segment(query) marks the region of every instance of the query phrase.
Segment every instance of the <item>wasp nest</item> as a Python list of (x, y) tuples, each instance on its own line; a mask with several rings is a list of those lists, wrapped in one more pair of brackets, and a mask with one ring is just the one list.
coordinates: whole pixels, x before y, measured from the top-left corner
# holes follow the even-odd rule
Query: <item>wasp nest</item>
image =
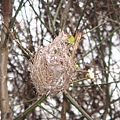
[(43, 95), (48, 93), (49, 92), (53, 94), (55, 94), (61, 91), (68, 89), (70, 83), (74, 75), (74, 63), (71, 59), (71, 57), (69, 51), (68, 46), (66, 42), (68, 38), (68, 35), (63, 32), (61, 32), (54, 40), (54, 41), (47, 46), (43, 48), (39, 48), (35, 55), (33, 59), (33, 64), (32, 62), (30, 73), (31, 71), (31, 76), (32, 82), (36, 89), (39, 95)]

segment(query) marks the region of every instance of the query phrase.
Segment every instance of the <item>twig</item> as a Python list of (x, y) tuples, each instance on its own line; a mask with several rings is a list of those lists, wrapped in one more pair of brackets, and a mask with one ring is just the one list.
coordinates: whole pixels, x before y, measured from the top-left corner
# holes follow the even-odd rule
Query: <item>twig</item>
[(48, 97), (46, 96), (42, 96), (42, 98), (37, 101), (32, 105), (28, 108), (22, 113), (15, 118), (14, 120), (20, 120), (33, 110), (40, 104)]
[[(120, 73), (119, 73), (109, 70), (102, 68), (97, 67), (94, 65), (85, 64), (85, 66), (87, 66), (99, 69), (100, 70), (108, 72), (113, 72), (111, 73), (118, 74), (119, 76)], [(79, 72), (79, 70), (76, 71)]]
[(93, 120), (82, 108), (79, 104), (78, 106), (78, 103), (71, 97), (67, 91), (65, 91), (64, 94), (65, 96), (71, 103), (72, 104), (85, 116), (88, 120)]
[(98, 43), (100, 44), (98, 44), (94, 47), (87, 53), (84, 55), (82, 55), (84, 56), (80, 58), (82, 59), (90, 53), (92, 52), (90, 51), (92, 51), (102, 44), (104, 41), (108, 40), (108, 38), (109, 38), (116, 32), (120, 29), (120, 23), (119, 25), (116, 29), (111, 32), (109, 36), (108, 36), (102, 40), (100, 40), (102, 41)]
[(86, 70), (76, 70), (76, 72), (88, 73), (90, 73)]
[(3, 21), (2, 22), (2, 23), (7, 30), (10, 34), (12, 38), (18, 45), (25, 54), (31, 57), (33, 56), (31, 52), (26, 48), (24, 48), (18, 39), (16, 39), (14, 35), (6, 25), (5, 25)]
[(107, 21), (104, 22), (96, 26), (92, 29), (87, 32), (86, 33), (86, 34), (93, 31), (94, 30), (98, 28), (102, 25), (106, 23)]
[(58, 15), (58, 13), (64, 0), (60, 0), (60, 2), (57, 8), (56, 14), (55, 14), (53, 22), (53, 26), (55, 26), (57, 17)]
[(81, 42), (81, 41), (83, 34), (78, 30), (77, 30), (75, 35), (75, 39), (74, 48), (73, 48), (71, 60), (73, 60), (75, 55), (75, 52), (77, 49), (79, 42)]

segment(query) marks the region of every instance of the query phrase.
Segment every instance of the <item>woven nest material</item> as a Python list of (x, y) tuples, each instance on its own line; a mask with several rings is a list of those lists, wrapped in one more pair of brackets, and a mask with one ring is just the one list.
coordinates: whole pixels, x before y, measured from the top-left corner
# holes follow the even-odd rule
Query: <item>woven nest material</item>
[(63, 32), (61, 32), (54, 40), (54, 41), (47, 46), (43, 48), (39, 48), (38, 50), (34, 56), (33, 60), (33, 64), (31, 66), (31, 71), (30, 69), (32, 82), (36, 89), (39, 95), (43, 95), (48, 93), (49, 92), (52, 94), (56, 94), (61, 91), (68, 89), (70, 83), (74, 75), (74, 63), (71, 59), (68, 47), (66, 41), (68, 39), (68, 35)]

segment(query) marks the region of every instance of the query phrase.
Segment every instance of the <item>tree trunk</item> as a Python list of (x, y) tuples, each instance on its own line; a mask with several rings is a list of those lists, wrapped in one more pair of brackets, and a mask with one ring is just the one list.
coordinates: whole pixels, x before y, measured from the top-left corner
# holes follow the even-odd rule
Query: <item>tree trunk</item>
[[(7, 70), (8, 54), (8, 43), (7, 32), (6, 28), (3, 27), (1, 31), (0, 49), (0, 99), (1, 115), (1, 120), (11, 120), (12, 118), (11, 119), (11, 114), (9, 104), (8, 94), (7, 83)], [(6, 26), (9, 27), (10, 19), (11, 21), (12, 9), (12, 5), (11, 0), (2, 0), (2, 9), (3, 21)]]

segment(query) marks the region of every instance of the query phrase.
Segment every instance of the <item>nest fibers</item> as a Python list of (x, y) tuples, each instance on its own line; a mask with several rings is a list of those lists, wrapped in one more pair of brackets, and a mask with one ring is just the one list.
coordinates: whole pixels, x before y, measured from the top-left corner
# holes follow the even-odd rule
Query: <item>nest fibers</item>
[(71, 61), (71, 57), (69, 51), (68, 46), (66, 42), (68, 38), (68, 35), (63, 32), (61, 32), (54, 40), (54, 41), (47, 46), (43, 48), (39, 48), (35, 55), (33, 59), (33, 63), (31, 66), (31, 71), (30, 69), (32, 82), (36, 89), (39, 95), (44, 95), (48, 93), (49, 92), (52, 94), (56, 94), (61, 91), (68, 89), (70, 83), (74, 75), (74, 63), (72, 59)]

